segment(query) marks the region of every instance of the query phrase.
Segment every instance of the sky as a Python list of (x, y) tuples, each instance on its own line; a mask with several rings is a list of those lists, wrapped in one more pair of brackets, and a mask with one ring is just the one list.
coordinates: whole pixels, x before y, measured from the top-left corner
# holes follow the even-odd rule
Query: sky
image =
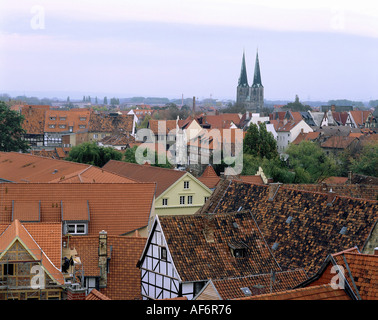
[(375, 0), (318, 0), (314, 1), (274, 0), (106, 0), (1, 0), (0, 5), (0, 93), (21, 94), (40, 97), (81, 98), (85, 95), (125, 98), (134, 96), (180, 98), (193, 98), (236, 99), (236, 88), (240, 72), (242, 55), (245, 51), (249, 84), (253, 78), (255, 59), (258, 50), (265, 99), (294, 101), (296, 94), (301, 100), (326, 101), (333, 99), (344, 99), (367, 101), (378, 98), (378, 5)]

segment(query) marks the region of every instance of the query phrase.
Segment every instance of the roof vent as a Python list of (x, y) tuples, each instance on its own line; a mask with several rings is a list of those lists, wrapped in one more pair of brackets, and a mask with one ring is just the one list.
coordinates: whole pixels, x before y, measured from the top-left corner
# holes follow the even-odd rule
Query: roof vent
[(290, 224), (293, 218), (292, 216), (289, 216), (286, 221), (287, 224)]
[(347, 227), (343, 226), (345, 227), (342, 227), (341, 231), (340, 229), (340, 234), (341, 234), (345, 235), (347, 231)]
[(52, 173), (52, 174), (56, 174), (58, 171), (56, 168)]
[(233, 222), (233, 227), (235, 228), (239, 228), (238, 224), (235, 222)]
[(251, 290), (247, 287), (242, 287), (244, 288), (240, 288), (245, 295), (247, 296), (251, 296), (252, 294)]

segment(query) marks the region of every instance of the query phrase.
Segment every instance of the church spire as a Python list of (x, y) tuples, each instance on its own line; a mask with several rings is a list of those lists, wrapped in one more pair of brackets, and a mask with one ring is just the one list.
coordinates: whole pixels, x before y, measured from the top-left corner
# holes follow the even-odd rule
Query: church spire
[(258, 54), (258, 52), (257, 50), (256, 57), (254, 73), (254, 77), (252, 87), (262, 87), (261, 77), (260, 70)]
[(243, 50), (243, 56), (242, 60), (241, 71), (238, 83), (238, 86), (247, 87), (248, 87), (247, 72), (246, 70), (245, 55)]

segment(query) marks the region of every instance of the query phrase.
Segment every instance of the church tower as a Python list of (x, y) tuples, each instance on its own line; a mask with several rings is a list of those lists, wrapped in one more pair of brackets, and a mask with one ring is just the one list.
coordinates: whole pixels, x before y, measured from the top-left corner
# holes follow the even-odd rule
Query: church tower
[(256, 56), (254, 74), (253, 82), (251, 87), (250, 90), (250, 107), (252, 111), (256, 110), (254, 111), (260, 112), (264, 105), (264, 88), (261, 81), (260, 67), (259, 62), (258, 52), (257, 51)]
[(262, 84), (261, 77), (259, 61), (258, 52), (256, 54), (253, 83), (249, 88), (247, 77), (246, 65), (245, 60), (245, 55), (243, 51), (241, 71), (238, 83), (237, 90), (237, 98), (236, 100), (238, 104), (244, 104), (247, 110), (253, 112), (260, 112), (264, 105), (264, 88)]
[(249, 94), (249, 89), (250, 89), (248, 84), (247, 73), (246, 69), (245, 56), (244, 51), (243, 53), (242, 62), (240, 76), (238, 81), (237, 92), (237, 104), (244, 104), (248, 98)]

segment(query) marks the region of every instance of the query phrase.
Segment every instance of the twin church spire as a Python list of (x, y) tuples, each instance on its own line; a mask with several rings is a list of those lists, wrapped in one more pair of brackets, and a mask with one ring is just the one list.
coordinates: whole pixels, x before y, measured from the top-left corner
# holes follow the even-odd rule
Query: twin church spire
[(253, 111), (257, 112), (263, 108), (264, 100), (264, 88), (262, 84), (261, 77), (260, 66), (258, 52), (256, 52), (256, 56), (255, 65), (254, 71), (253, 82), (251, 86), (249, 86), (248, 82), (246, 66), (245, 58), (245, 54), (243, 50), (243, 55), (242, 60), (240, 76), (238, 81), (237, 94), (237, 103), (244, 104), (247, 110)]

